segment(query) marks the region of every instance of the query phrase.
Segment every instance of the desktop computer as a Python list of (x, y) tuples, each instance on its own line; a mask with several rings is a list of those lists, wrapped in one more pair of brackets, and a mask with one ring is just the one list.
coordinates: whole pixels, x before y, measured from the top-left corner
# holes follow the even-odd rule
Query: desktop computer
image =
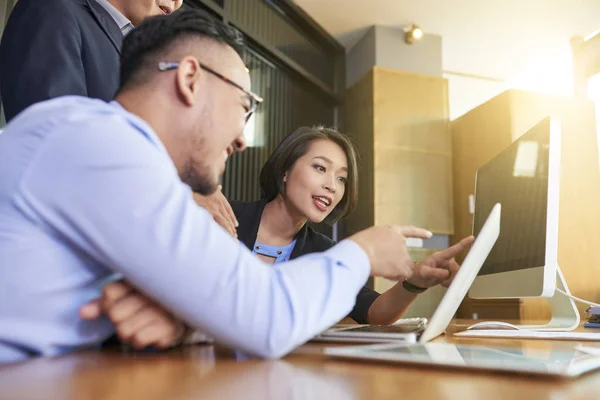
[(559, 331), (574, 330), (579, 324), (580, 318), (565, 281), (558, 264), (559, 208), (561, 169), (561, 120), (546, 118), (532, 128), (478, 170), (476, 175), (475, 208), (473, 223), (473, 234), (477, 236), (488, 214), (496, 203), (502, 204), (502, 214), (499, 238), (482, 267), (469, 292), (469, 297), (477, 299), (543, 297), (548, 298), (552, 316), (550, 322), (544, 325), (522, 325), (520, 329)]

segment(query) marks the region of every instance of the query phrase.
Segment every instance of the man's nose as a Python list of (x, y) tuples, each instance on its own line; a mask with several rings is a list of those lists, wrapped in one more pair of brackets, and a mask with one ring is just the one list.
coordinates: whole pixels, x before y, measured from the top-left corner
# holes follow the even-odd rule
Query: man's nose
[(246, 141), (244, 136), (243, 135), (237, 138), (236, 138), (232, 144), (233, 148), (233, 150), (237, 152), (241, 152), (245, 150), (247, 146), (246, 145)]

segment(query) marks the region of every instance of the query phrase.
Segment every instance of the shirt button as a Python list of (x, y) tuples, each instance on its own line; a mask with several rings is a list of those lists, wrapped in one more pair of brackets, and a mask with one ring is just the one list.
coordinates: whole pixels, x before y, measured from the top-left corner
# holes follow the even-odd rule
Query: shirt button
[(281, 249), (280, 251), (279, 249), (277, 252), (278, 255), (281, 255), (282, 253)]
[(255, 248), (256, 250), (260, 249), (260, 246), (256, 246)]

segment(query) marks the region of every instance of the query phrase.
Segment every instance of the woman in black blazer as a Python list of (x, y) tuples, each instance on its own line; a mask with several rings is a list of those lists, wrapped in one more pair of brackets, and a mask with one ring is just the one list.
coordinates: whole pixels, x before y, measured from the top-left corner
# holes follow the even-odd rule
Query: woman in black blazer
[[(324, 221), (332, 223), (348, 215), (357, 205), (357, 171), (356, 150), (348, 138), (336, 130), (319, 127), (301, 127), (284, 139), (262, 168), (260, 178), (262, 200), (255, 202), (230, 202), (239, 222), (238, 238), (261, 259), (274, 264), (287, 261), (309, 253), (325, 251), (335, 245), (334, 241), (310, 228), (306, 222), (318, 223)], [(391, 324), (401, 316), (418, 294), (437, 284), (448, 285), (460, 266), (452, 258), (471, 244), (473, 238), (467, 238), (460, 243), (416, 265), (413, 277), (408, 281), (396, 285), (382, 295), (364, 286), (358, 293), (355, 306), (349, 316), (358, 323)]]
[[(320, 127), (298, 129), (285, 139), (271, 156), (261, 171), (260, 181), (262, 200), (255, 202), (232, 202), (232, 207), (239, 221), (238, 238), (261, 259), (273, 263), (284, 262), (309, 253), (326, 251), (335, 244), (332, 240), (310, 228), (306, 222), (336, 221), (348, 215), (357, 204), (357, 170), (355, 149), (346, 136), (334, 130)], [(472, 243), (474, 237), (468, 237), (450, 248), (436, 253), (414, 266), (413, 275), (409, 281), (399, 283), (381, 295), (365, 287), (358, 293), (355, 306), (349, 315), (358, 323), (391, 324), (399, 318), (419, 293), (436, 284), (448, 285), (459, 267), (453, 258)], [(151, 305), (146, 308), (157, 308), (163, 317), (153, 319), (144, 329), (150, 327), (166, 336), (181, 330), (182, 324), (169, 317), (169, 313), (156, 306)], [(125, 282), (117, 282), (107, 285), (113, 289), (127, 294), (111, 307), (111, 312), (131, 298), (136, 298), (144, 304), (152, 302), (136, 292)], [(89, 319), (96, 319), (102, 311), (96, 302), (88, 311), (82, 308), (81, 313)], [(167, 343), (173, 339), (169, 336), (155, 338)], [(137, 313), (132, 311), (126, 321), (139, 317)]]

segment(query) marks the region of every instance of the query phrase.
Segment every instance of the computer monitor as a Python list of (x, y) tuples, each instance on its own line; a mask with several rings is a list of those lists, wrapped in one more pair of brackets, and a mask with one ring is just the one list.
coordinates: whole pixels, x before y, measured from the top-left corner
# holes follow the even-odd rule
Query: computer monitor
[(561, 165), (561, 134), (560, 121), (546, 118), (532, 128), (478, 170), (476, 175), (475, 208), (473, 223), (473, 234), (477, 237), (487, 216), (496, 203), (502, 204), (502, 214), (499, 238), (482, 267), (469, 292), (470, 298), (503, 298), (552, 297), (555, 291), (558, 262), (559, 189)]

